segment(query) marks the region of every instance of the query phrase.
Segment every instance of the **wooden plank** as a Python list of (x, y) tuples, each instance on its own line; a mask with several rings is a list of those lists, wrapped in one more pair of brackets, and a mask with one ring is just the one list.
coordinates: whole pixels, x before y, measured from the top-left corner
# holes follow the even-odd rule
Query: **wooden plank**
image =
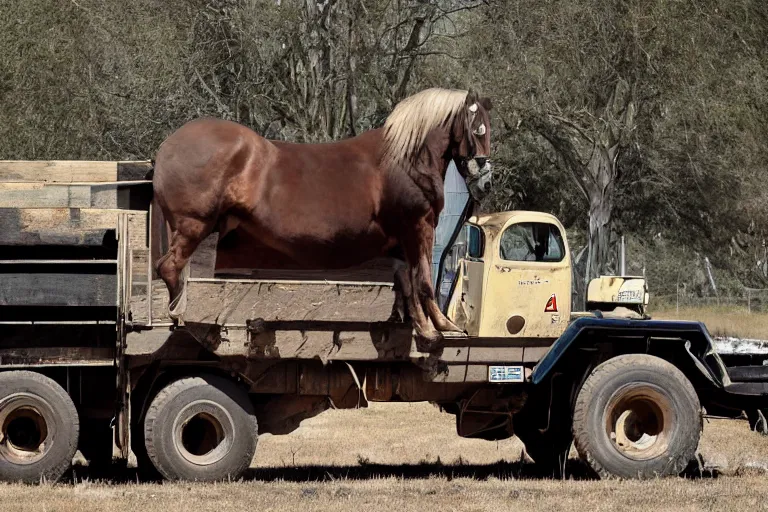
[(397, 330), (392, 329), (385, 334), (366, 331), (347, 330), (331, 331), (305, 330), (307, 331), (289, 330), (267, 331), (250, 337), (248, 359), (272, 358), (293, 359), (319, 359), (324, 362), (331, 360), (358, 360), (363, 361), (408, 360), (411, 344), (411, 328), (405, 327)]
[(87, 208), (91, 206), (91, 186), (50, 186), (43, 183), (0, 183), (0, 208), (59, 208), (64, 207)]
[[(245, 280), (217, 280), (210, 282), (200, 282), (192, 281), (188, 283), (187, 309), (184, 315), (184, 321), (222, 325), (244, 325), (249, 320), (260, 318), (268, 321), (293, 320), (350, 321), (373, 322), (385, 321), (390, 317), (394, 300), (394, 292), (389, 285), (366, 285), (350, 284), (338, 285), (321, 281), (301, 283), (291, 283)], [(162, 280), (152, 280), (152, 322), (171, 322), (168, 313), (168, 291)], [(147, 296), (132, 296), (131, 309), (136, 322), (147, 322)]]
[(4, 367), (20, 367), (68, 366), (111, 366), (114, 362), (115, 348), (75, 347), (45, 347), (43, 348), (24, 348), (0, 349), (0, 365)]
[(118, 205), (118, 189), (116, 184), (109, 184), (101, 186), (52, 184), (40, 182), (25, 182), (21, 183), (0, 183), (0, 208), (85, 208), (116, 209)]
[(119, 208), (118, 203), (119, 191), (117, 186), (112, 184), (106, 185), (90, 185), (91, 193), (90, 204), (88, 205), (92, 208), (105, 209), (115, 209)]
[(0, 274), (0, 306), (116, 306), (116, 289), (117, 283), (116, 274), (83, 273), (47, 271), (34, 273), (20, 272), (4, 273)]
[(149, 250), (145, 248), (140, 249), (135, 248), (131, 250), (131, 271), (132, 281), (134, 284), (141, 283), (146, 284), (148, 281), (148, 267), (147, 260), (149, 256)]
[(59, 183), (94, 182), (117, 181), (118, 162), (110, 161), (6, 161), (0, 161), (0, 182), (36, 182)]
[(213, 278), (215, 274), (218, 233), (213, 233), (200, 243), (193, 255), (190, 262), (190, 276), (196, 278)]
[(116, 230), (118, 214), (125, 213), (129, 215), (129, 224), (131, 231), (130, 246), (141, 248), (146, 247), (146, 225), (147, 213), (143, 211), (108, 209), (48, 208), (0, 208), (0, 245), (102, 245), (108, 230)]

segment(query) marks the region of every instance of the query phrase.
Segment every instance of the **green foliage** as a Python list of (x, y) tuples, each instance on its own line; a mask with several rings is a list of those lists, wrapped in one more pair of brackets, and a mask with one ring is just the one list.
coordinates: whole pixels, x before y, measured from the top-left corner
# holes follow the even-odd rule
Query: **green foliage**
[[(325, 0), (319, 3), (295, 0), (4, 0), (0, 10), (0, 159), (150, 159), (166, 135), (194, 117), (213, 116), (236, 120), (269, 137), (301, 141), (332, 140), (379, 126), (398, 99), (426, 86), (473, 87), (492, 97), (496, 193), (484, 207), (492, 210), (522, 208), (550, 211), (560, 217), (574, 235), (577, 250), (590, 241), (600, 213), (604, 237), (613, 245), (621, 233), (633, 237), (629, 260), (657, 274), (655, 287), (666, 290), (680, 278), (693, 290), (703, 256), (709, 257), (722, 281), (768, 287), (767, 232), (768, 184), (764, 178), (768, 153), (768, 7), (757, 1), (523, 0), (438, 0)], [(596, 210), (588, 181), (597, 175), (594, 148), (610, 150), (616, 161), (601, 171), (610, 182), (601, 200), (606, 208)]]

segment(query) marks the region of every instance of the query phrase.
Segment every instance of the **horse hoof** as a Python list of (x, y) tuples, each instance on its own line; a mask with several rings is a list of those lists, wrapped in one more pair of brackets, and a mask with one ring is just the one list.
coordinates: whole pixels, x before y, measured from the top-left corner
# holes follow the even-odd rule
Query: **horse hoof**
[(415, 334), (417, 341), (417, 346), (421, 352), (430, 352), (439, 347), (443, 338), (442, 334), (438, 331), (434, 330), (423, 332), (417, 330)]
[(442, 329), (440, 329), (440, 332), (457, 333), (464, 333), (465, 331), (457, 326), (452, 324), (448, 328)]

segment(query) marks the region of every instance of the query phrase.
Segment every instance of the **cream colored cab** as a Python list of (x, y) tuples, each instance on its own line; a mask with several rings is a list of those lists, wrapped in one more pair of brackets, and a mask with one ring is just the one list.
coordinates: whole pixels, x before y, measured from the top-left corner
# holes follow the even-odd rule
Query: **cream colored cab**
[(555, 338), (563, 332), (570, 320), (571, 304), (571, 278), (570, 255), (563, 226), (554, 216), (538, 212), (514, 211), (470, 218), (459, 238), (461, 247), (466, 247), (463, 258), (459, 258), (447, 309), (448, 316), (471, 336), (488, 337)]

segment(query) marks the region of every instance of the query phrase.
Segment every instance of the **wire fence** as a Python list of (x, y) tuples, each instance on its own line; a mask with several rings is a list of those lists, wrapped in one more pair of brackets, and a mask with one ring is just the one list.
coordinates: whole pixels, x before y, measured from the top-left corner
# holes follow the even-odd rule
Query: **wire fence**
[(651, 292), (651, 306), (656, 308), (675, 309), (706, 308), (720, 308), (739, 309), (749, 313), (768, 313), (768, 289), (744, 288), (741, 292), (717, 295), (697, 296), (680, 291), (673, 295), (655, 295)]

